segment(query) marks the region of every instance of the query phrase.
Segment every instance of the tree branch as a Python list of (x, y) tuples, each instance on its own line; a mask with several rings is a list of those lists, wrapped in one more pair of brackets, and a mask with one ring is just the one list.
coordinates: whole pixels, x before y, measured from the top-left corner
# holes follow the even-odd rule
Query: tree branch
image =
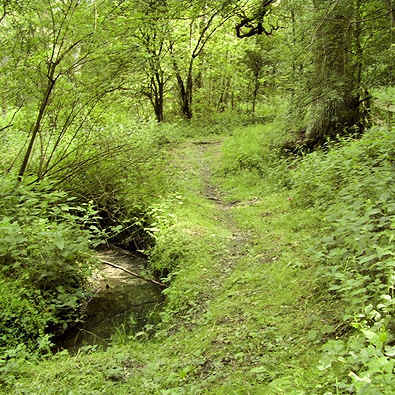
[[(273, 29), (269, 32), (264, 29), (263, 24), (263, 18), (271, 11), (268, 7), (277, 0), (265, 0), (260, 6), (254, 15), (248, 18), (244, 13), (241, 15), (243, 18), (240, 23), (236, 25), (235, 30), (236, 28), (236, 36), (239, 38), (245, 38), (250, 37), (256, 35), (261, 35), (263, 32), (266, 35), (271, 35), (273, 31), (278, 29)], [(244, 28), (248, 28), (249, 30), (243, 34), (241, 30)], [(253, 25), (252, 22), (256, 22), (256, 26)]]
[(162, 288), (167, 288), (167, 285), (164, 284), (154, 279), (143, 276), (136, 273), (128, 270), (111, 262), (98, 258), (99, 261), (105, 264), (115, 268), (123, 271), (135, 277), (154, 284), (161, 287)]

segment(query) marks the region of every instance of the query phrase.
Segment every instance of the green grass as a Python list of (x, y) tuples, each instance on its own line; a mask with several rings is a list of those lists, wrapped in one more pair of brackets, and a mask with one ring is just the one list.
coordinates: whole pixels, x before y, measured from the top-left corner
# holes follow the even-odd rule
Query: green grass
[[(177, 179), (177, 196), (170, 196), (152, 207), (152, 216), (158, 218), (154, 235), (158, 243), (149, 252), (151, 264), (156, 269), (170, 269), (171, 286), (165, 291), (167, 300), (156, 328), (150, 327), (135, 336), (120, 340), (105, 352), (88, 350), (75, 356), (61, 355), (50, 356), (46, 361), (16, 364), (10, 372), (10, 383), (3, 393), (62, 394), (275, 394), (281, 395), (329, 394), (332, 388), (317, 367), (322, 356), (322, 346), (330, 339), (341, 337), (343, 304), (329, 292), (317, 270), (319, 264), (315, 259), (314, 242), (324, 235), (325, 230), (319, 228), (316, 211), (294, 205), (288, 191), (278, 188), (278, 169), (267, 169), (258, 175), (255, 165), (242, 169), (229, 169), (233, 147), (256, 134), (258, 129), (254, 127), (227, 137), (221, 144), (197, 144), (191, 141), (184, 141), (172, 147), (173, 171)], [(269, 166), (271, 155), (263, 142), (260, 153), (269, 155), (262, 160)]]
[[(166, 292), (167, 302), (162, 314), (162, 321), (153, 337), (145, 340), (143, 334), (105, 352), (95, 351), (75, 356), (58, 355), (38, 364), (22, 364), (15, 371), (16, 378), (6, 392), (41, 393), (45, 394), (136, 393), (172, 394), (221, 393), (280, 393), (270, 382), (296, 376), (305, 377), (303, 371), (317, 363), (320, 338), (316, 336), (328, 316), (328, 307), (318, 301), (315, 293), (314, 268), (305, 253), (303, 234), (306, 230), (300, 223), (298, 214), (290, 210), (288, 196), (278, 193), (263, 197), (248, 183), (244, 183), (243, 173), (239, 174), (239, 190), (232, 192), (231, 198), (240, 201), (234, 206), (209, 200), (205, 194), (205, 181), (210, 179), (209, 165), (214, 166), (220, 149), (214, 144), (210, 150), (198, 144), (185, 143), (174, 152), (179, 181), (179, 193), (183, 199), (168, 202), (164, 207), (172, 214), (171, 219), (156, 235), (158, 243), (151, 253), (152, 264), (161, 267), (171, 264), (173, 284)], [(222, 189), (223, 200), (227, 200), (227, 191)]]

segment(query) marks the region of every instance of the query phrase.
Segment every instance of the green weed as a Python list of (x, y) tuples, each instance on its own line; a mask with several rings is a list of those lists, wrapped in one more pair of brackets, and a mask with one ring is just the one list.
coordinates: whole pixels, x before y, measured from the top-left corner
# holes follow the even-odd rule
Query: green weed
[[(270, 130), (253, 127), (226, 137), (222, 154), (217, 144), (196, 144), (179, 139), (177, 148), (172, 148), (173, 159), (171, 169), (175, 181), (173, 193), (158, 197), (147, 210), (146, 230), (156, 242), (147, 251), (151, 268), (167, 276), (166, 302), (155, 327), (150, 325), (132, 337), (121, 330), (115, 338), (117, 344), (105, 352), (93, 351), (76, 356), (58, 355), (46, 362), (19, 366), (18, 380), (11, 379), (7, 392), (59, 393), (60, 388), (66, 393), (238, 394), (331, 394), (335, 393), (390, 394), (393, 389), (393, 332), (391, 316), (393, 312), (393, 251), (391, 245), (393, 230), (391, 186), (393, 137), (381, 131), (372, 131), (360, 140), (345, 140), (320, 153), (314, 153), (294, 162), (279, 159), (275, 142), (268, 148), (266, 137), (270, 141)], [(250, 143), (251, 138), (259, 138), (261, 132), (267, 133), (259, 146)], [(251, 160), (242, 157), (243, 149), (251, 153)]]

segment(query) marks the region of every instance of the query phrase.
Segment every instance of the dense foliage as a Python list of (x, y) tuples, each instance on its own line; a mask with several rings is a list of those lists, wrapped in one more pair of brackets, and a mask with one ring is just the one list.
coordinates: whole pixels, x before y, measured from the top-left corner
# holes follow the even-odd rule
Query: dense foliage
[(329, 147), (329, 152), (316, 152), (305, 157), (291, 175), (294, 194), (293, 204), (311, 208), (319, 215), (323, 236), (313, 248), (315, 261), (321, 266), (319, 272), (330, 290), (343, 300), (343, 323), (358, 330), (347, 340), (333, 340), (325, 346), (326, 354), (323, 358), (321, 367), (325, 372), (332, 367), (332, 375), (350, 374), (353, 385), (344, 380), (339, 382), (338, 387), (343, 393), (351, 393), (356, 390), (389, 394), (394, 386), (392, 374), (394, 366), (394, 323), (392, 319), (394, 312), (394, 219), (394, 145), (394, 134), (381, 129), (372, 129), (360, 140), (347, 139)]
[[(394, 390), (394, 259), (394, 113), (393, 59), (394, 5), (388, 0), (293, 1), (289, 0), (106, 0), (102, 1), (56, 0), (0, 1), (0, 374), (0, 383), (7, 393), (134, 393), (177, 394), (213, 393), (324, 394), (391, 394)], [(148, 273), (166, 284), (164, 309), (138, 334), (123, 333), (105, 353), (88, 348), (73, 358), (64, 351), (56, 354), (53, 342), (84, 316), (84, 310), (92, 295), (90, 280), (96, 264), (96, 247), (110, 242), (145, 255)]]
[[(81, 318), (81, 307), (89, 293), (86, 282), (91, 270), (93, 253), (92, 249), (97, 243), (99, 232), (95, 225), (96, 212), (91, 206), (77, 204), (63, 192), (51, 191), (51, 186), (44, 183), (37, 184), (33, 187), (10, 185), (5, 178), (1, 184), (2, 198), (0, 206), (0, 235), (2, 242), (0, 248), (0, 256), (1, 268), (0, 272), (1, 292), (0, 348), (2, 355), (2, 365), (11, 357), (25, 358), (33, 352), (46, 353), (50, 350), (52, 336), (63, 332), (69, 324)], [(7, 372), (7, 364), (0, 370)]]

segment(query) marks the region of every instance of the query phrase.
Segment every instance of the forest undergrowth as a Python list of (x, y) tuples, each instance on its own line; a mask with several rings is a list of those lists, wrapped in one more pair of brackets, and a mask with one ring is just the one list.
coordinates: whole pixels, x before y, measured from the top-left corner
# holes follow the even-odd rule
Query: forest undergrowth
[[(0, 390), (3, 394), (184, 394), (385, 395), (395, 393), (394, 251), (395, 141), (393, 123), (395, 89), (393, 76), (395, 9), (391, 0), (318, 1), (266, 0), (134, 0), (104, 1), (55, 0), (16, 1), (0, 0)], [(154, 308), (143, 324), (136, 314), (117, 327), (110, 341), (81, 347), (77, 353), (60, 349), (69, 332), (80, 329), (100, 294), (94, 278), (100, 269), (98, 251), (104, 248), (122, 250), (129, 256), (137, 255), (146, 263), (136, 266), (137, 276), (158, 283), (164, 302)]]
[[(148, 205), (143, 225), (153, 241), (146, 250), (151, 269), (170, 285), (165, 291), (166, 301), (164, 308), (143, 331), (133, 334), (114, 335), (112, 346), (105, 351), (90, 347), (83, 348), (73, 357), (65, 351), (54, 354), (49, 350), (49, 337), (42, 337), (42, 357), (28, 358), (26, 347), (16, 345), (1, 362), (2, 393), (47, 394), (325, 394), (392, 394), (395, 387), (392, 373), (394, 366), (394, 289), (394, 213), (394, 134), (382, 128), (373, 128), (360, 139), (344, 139), (298, 158), (283, 157), (275, 123), (238, 128), (228, 133), (183, 137), (168, 126), (156, 140), (166, 144), (166, 171), (172, 178), (162, 196)], [(28, 305), (23, 314), (26, 336), (35, 331), (34, 312)], [(58, 238), (52, 243), (71, 257), (73, 245), (60, 246)], [(65, 220), (79, 222), (83, 219), (71, 217), (73, 209), (62, 210)], [(10, 303), (8, 311), (15, 315), (21, 314), (22, 305)], [(7, 232), (15, 228), (18, 223), (9, 219)], [(52, 200), (65, 199), (63, 195), (53, 195)], [(38, 328), (43, 334), (45, 326), (41, 321)], [(44, 230), (53, 225), (40, 222)], [(52, 237), (62, 236), (59, 228)], [(36, 299), (28, 295), (26, 303)]]

